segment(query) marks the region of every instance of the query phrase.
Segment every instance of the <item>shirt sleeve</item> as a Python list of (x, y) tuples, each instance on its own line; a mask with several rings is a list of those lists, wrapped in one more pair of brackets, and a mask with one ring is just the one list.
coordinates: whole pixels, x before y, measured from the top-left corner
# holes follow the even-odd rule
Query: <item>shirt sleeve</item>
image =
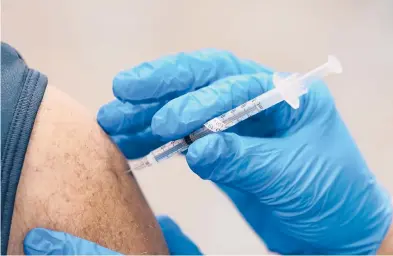
[(6, 43), (2, 43), (1, 46), (1, 253), (2, 255), (7, 253), (7, 249), (15, 199), (18, 184), (27, 148), (37, 112), (41, 103), (47, 84), (47, 79), (45, 75), (28, 67), (18, 52)]

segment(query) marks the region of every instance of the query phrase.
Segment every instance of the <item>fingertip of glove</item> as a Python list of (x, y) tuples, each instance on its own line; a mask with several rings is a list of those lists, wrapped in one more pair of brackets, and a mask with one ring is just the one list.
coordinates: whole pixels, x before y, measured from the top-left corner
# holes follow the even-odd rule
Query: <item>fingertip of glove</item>
[(118, 99), (123, 101), (140, 102), (150, 101), (156, 97), (155, 93), (151, 94), (159, 83), (154, 80), (157, 80), (154, 74), (155, 68), (150, 62), (145, 62), (129, 70), (125, 70), (118, 73), (113, 80), (113, 93)]
[(41, 228), (36, 228), (31, 230), (27, 233), (27, 234), (23, 242), (24, 250), (26, 254), (48, 254), (48, 252), (53, 251), (54, 244), (58, 243), (60, 240), (58, 236), (58, 232), (56, 232), (49, 230)]
[(97, 114), (97, 121), (100, 125), (101, 126), (105, 125), (106, 112), (107, 104), (106, 104), (102, 106), (101, 106), (98, 111)]
[[(143, 83), (143, 80), (137, 76), (135, 72), (131, 70), (123, 71), (117, 74), (113, 81), (113, 85), (112, 89), (114, 96), (118, 99), (122, 101), (141, 101), (145, 100), (145, 93), (150, 91), (146, 89), (144, 85), (139, 86), (135, 86), (136, 83)], [(142, 90), (138, 90), (139, 87)]]
[(121, 72), (115, 76), (112, 83), (113, 85), (112, 89), (114, 96), (120, 100), (124, 101), (126, 99), (126, 95), (129, 95), (130, 91), (130, 78), (128, 77), (129, 73), (128, 73), (126, 78), (126, 74), (125, 76), (126, 71), (123, 71)]
[(182, 124), (179, 120), (175, 113), (173, 113), (173, 109), (164, 106), (163, 108), (156, 112), (152, 119), (151, 126), (153, 135), (155, 135), (165, 140), (169, 140), (178, 139), (179, 137), (186, 136), (183, 133)]
[(25, 237), (23, 243), (25, 250), (28, 249), (36, 249), (37, 241), (40, 241), (41, 239), (40, 230), (41, 229), (37, 228), (35, 229), (29, 230)]
[(115, 111), (110, 104), (103, 105), (99, 110), (97, 114), (97, 121), (103, 130), (109, 134), (115, 134), (117, 130), (124, 120), (124, 114), (120, 111)]
[(157, 216), (157, 219), (162, 231), (168, 246), (171, 255), (202, 255), (199, 249), (181, 229), (170, 217), (163, 215), (165, 216)]
[(52, 233), (55, 231), (48, 230), (43, 228), (34, 228), (28, 232), (24, 240), (24, 243), (30, 243), (34, 242), (38, 239), (42, 239), (46, 240), (47, 237), (52, 237)]
[(212, 171), (212, 167), (217, 165), (223, 150), (225, 150), (225, 141), (222, 134), (212, 134), (205, 137), (199, 139), (190, 145), (186, 157), (186, 159), (191, 169), (196, 173), (203, 179), (209, 179)]
[(153, 117), (151, 122), (152, 134), (161, 137), (165, 137), (166, 133), (167, 133), (165, 128), (170, 125), (167, 121), (169, 121), (165, 118), (162, 117), (166, 115), (161, 112), (163, 112), (161, 108), (160, 110), (157, 111)]
[(169, 217), (165, 215), (160, 215), (162, 216), (157, 216), (157, 220), (162, 230), (165, 232), (169, 230), (180, 230), (180, 228), (176, 223), (175, 221), (174, 221)]

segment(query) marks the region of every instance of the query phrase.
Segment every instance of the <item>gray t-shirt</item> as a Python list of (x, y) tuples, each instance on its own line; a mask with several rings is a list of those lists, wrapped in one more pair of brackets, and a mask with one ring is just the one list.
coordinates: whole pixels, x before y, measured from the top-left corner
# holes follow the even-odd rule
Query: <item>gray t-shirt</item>
[(18, 184), (24, 160), (25, 155), (36, 115), (42, 100), (47, 84), (47, 77), (36, 71), (28, 68), (28, 67), (18, 52), (6, 43), (1, 43), (1, 253), (2, 255), (7, 253), (7, 249), (15, 199)]

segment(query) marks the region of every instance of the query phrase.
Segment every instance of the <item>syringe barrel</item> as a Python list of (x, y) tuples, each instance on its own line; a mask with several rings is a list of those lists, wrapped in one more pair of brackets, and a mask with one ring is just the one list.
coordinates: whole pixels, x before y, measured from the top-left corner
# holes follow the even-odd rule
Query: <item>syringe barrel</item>
[(277, 73), (272, 77), (276, 88), (272, 89), (257, 97), (209, 121), (202, 127), (184, 138), (173, 141), (166, 144), (149, 153), (148, 155), (132, 164), (130, 171), (142, 169), (162, 160), (170, 157), (176, 153), (186, 150), (190, 144), (196, 140), (205, 136), (211, 133), (223, 131), (252, 116), (257, 114), (262, 111), (271, 107), (284, 100), (295, 109), (299, 107), (299, 97), (307, 92), (308, 87), (316, 80), (318, 80), (332, 73), (342, 73), (342, 68), (340, 62), (333, 56), (329, 56), (327, 62), (303, 75), (293, 74), (289, 76), (281, 76)]
[(202, 127), (194, 132), (193, 132), (189, 135), (185, 137), (184, 138), (184, 139), (189, 146), (190, 144), (198, 139), (203, 137), (209, 134), (214, 133), (214, 132), (210, 130), (205, 126)]

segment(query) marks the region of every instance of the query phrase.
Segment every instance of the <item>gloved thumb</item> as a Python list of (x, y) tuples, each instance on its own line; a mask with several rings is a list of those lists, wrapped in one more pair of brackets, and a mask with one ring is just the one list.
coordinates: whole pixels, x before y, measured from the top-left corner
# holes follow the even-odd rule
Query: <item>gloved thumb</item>
[(199, 139), (191, 144), (188, 150), (186, 157), (188, 163), (193, 172), (194, 172), (203, 179), (211, 180), (216, 183), (226, 185), (233, 188), (259, 196), (266, 195), (265, 193), (274, 177), (282, 159), (282, 142), (275, 138), (264, 138), (246, 137), (231, 133), (215, 133)]
[(92, 242), (72, 235), (67, 233), (54, 231), (42, 228), (35, 228), (28, 232), (24, 240), (23, 247), (24, 245), (24, 251), (26, 255), (122, 255)]
[(172, 219), (167, 216), (158, 216), (157, 219), (163, 233), (168, 246), (169, 251), (171, 255), (202, 255), (202, 254), (197, 246), (184, 234), (180, 228)]

